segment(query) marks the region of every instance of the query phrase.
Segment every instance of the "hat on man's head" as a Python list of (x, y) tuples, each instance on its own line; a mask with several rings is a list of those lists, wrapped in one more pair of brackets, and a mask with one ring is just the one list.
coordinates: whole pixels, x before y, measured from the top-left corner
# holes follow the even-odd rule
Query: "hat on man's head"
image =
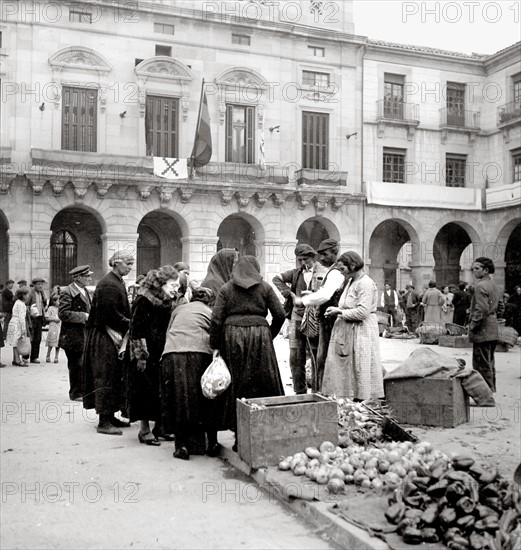
[(27, 281), (23, 279), (22, 279), (17, 282), (17, 284), (20, 286), (25, 286), (27, 285)]
[(39, 277), (32, 279), (32, 281), (31, 281), (33, 285), (37, 283), (45, 283), (45, 280), (43, 278)]
[(326, 239), (320, 243), (317, 249), (318, 254), (319, 253), (328, 250), (332, 248), (337, 248), (337, 250), (339, 246), (339, 242), (334, 239)]
[(92, 273), (94, 272), (90, 271), (90, 266), (88, 265), (81, 265), (83, 266), (78, 266), (69, 271), (69, 275), (70, 275), (75, 278), (77, 277), (84, 276), (88, 276), (94, 274)]
[(300, 244), (298, 245), (297, 245), (294, 252), (296, 257), (301, 256), (315, 256), (316, 252), (310, 245), (306, 244)]

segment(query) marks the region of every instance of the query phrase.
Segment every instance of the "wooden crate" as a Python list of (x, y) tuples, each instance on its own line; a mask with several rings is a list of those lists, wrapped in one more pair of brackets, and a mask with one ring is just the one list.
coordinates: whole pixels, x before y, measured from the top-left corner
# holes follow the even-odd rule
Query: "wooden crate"
[(393, 413), (393, 417), (400, 423), (431, 426), (453, 427), (469, 421), (470, 412), (469, 399), (461, 384), (461, 379), (455, 378), (451, 379), (435, 378), (397, 379), (384, 380), (386, 400)]
[(438, 345), (443, 347), (464, 348), (470, 348), (473, 346), (469, 339), (468, 335), (458, 335), (460, 336), (452, 335), (440, 335)]
[[(317, 446), (324, 440), (330, 441), (337, 445), (338, 441), (338, 404), (318, 394), (303, 394), (305, 395), (286, 396), (249, 399), (245, 402), (237, 399), (237, 429), (238, 451), (240, 458), (250, 466), (255, 469), (277, 464), (282, 456), (289, 456), (310, 446)], [(251, 408), (253, 404), (267, 407), (262, 409)]]

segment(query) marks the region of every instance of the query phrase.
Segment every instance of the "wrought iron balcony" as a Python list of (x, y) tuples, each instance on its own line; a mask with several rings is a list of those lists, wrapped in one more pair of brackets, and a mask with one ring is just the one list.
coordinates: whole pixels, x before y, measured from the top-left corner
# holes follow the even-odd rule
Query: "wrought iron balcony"
[(401, 100), (382, 99), (377, 101), (377, 120), (395, 121), (409, 123), (419, 123), (418, 109), (418, 105), (401, 101)]
[(503, 106), (498, 108), (498, 120), (497, 125), (501, 127), (514, 124), (521, 122), (521, 101), (517, 100), (509, 103)]
[(471, 130), (480, 131), (480, 113), (481, 112), (456, 108), (444, 108), (440, 110), (441, 118), (441, 122), (440, 124), (442, 128), (458, 128), (466, 130)]

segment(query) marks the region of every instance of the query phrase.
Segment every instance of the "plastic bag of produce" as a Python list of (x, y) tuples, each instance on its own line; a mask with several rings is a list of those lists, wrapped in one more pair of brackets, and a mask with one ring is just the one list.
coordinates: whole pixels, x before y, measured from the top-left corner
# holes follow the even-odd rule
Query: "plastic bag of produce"
[(210, 399), (213, 399), (225, 391), (231, 383), (231, 376), (227, 366), (222, 357), (216, 356), (204, 373), (201, 379), (201, 385), (204, 396)]

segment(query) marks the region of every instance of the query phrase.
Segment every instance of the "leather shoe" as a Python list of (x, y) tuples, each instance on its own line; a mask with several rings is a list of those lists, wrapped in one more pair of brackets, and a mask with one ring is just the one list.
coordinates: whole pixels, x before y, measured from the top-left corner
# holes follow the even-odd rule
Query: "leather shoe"
[[(138, 432), (138, 436), (139, 442), (150, 446), (160, 446), (161, 444), (155, 436), (153, 436), (151, 432), (148, 432), (144, 434), (142, 432)], [(145, 436), (149, 436), (151, 435), (153, 437), (148, 438)]]
[(184, 460), (189, 460), (189, 455), (188, 451), (186, 447), (179, 447), (181, 448), (175, 450), (172, 457)]
[(130, 427), (130, 424), (131, 423), (122, 421), (115, 417), (112, 417), (110, 420), (111, 425), (118, 428), (126, 428)]
[(4, 368), (8, 365), (2, 363), (0, 363), (0, 368)]
[(31, 363), (39, 364), (40, 363), (39, 359), (33, 359), (35, 360), (31, 360)]
[(119, 429), (109, 424), (107, 424), (102, 425), (98, 425), (97, 428), (97, 433), (111, 435), (121, 435), (123, 434), (122, 430)]
[(154, 427), (152, 431), (153, 435), (158, 439), (162, 439), (166, 441), (174, 441), (175, 437), (171, 434), (167, 434), (162, 432), (163, 431), (158, 430)]

